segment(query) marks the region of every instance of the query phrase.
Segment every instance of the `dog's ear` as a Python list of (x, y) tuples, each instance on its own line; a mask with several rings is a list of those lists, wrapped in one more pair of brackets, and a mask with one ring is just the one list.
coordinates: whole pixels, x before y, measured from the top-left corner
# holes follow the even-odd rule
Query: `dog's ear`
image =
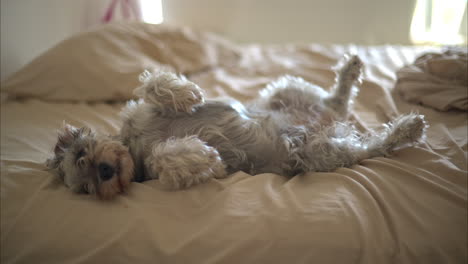
[(54, 151), (55, 154), (58, 155), (62, 153), (68, 148), (70, 147), (78, 134), (78, 128), (64, 122), (62, 128), (58, 132), (58, 138)]
[(75, 127), (64, 122), (63, 123), (62, 128), (58, 130), (58, 138), (56, 144), (54, 148), (54, 153), (55, 155), (51, 158), (47, 159), (46, 164), (47, 168), (50, 169), (54, 169), (58, 168), (59, 165), (63, 158), (66, 149), (70, 147), (73, 142), (75, 138), (74, 134), (77, 134), (78, 129)]
[(91, 130), (87, 127), (77, 128), (67, 123), (63, 122), (63, 126), (58, 132), (58, 137), (57, 142), (54, 148), (54, 152), (55, 156), (51, 158), (46, 161), (46, 166), (50, 169), (56, 169), (59, 165), (63, 158), (65, 152), (73, 143), (76, 139), (81, 137), (86, 136), (91, 134)]
[(53, 170), (58, 168), (61, 160), (56, 154), (55, 156), (46, 160), (45, 164), (48, 169)]

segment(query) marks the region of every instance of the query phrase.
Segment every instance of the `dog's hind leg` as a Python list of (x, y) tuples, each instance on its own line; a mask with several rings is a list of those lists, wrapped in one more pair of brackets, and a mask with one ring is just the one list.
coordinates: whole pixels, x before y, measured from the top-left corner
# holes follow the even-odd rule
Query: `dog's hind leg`
[(195, 109), (195, 107), (204, 103), (204, 94), (201, 88), (196, 84), (188, 80), (184, 76), (180, 76), (169, 72), (165, 72), (151, 73), (146, 71), (140, 75), (140, 80), (143, 84), (134, 90), (134, 94), (143, 99), (146, 103), (154, 105), (155, 109), (163, 114), (192, 113)]
[(384, 125), (384, 131), (368, 139), (367, 148), (370, 156), (380, 156), (389, 154), (396, 148), (398, 148), (406, 144), (412, 144), (424, 138), (428, 126), (423, 115), (411, 113), (412, 114), (403, 115)]
[(385, 130), (374, 135), (362, 136), (355, 129), (346, 124), (340, 124), (315, 134), (314, 137), (308, 140), (301, 150), (294, 154), (293, 158), (301, 171), (332, 171), (340, 167), (348, 167), (359, 162), (364, 159), (381, 156), (385, 156), (391, 153), (394, 149), (405, 146), (407, 144), (413, 144), (424, 138), (425, 132), (427, 126), (423, 116), (414, 114), (400, 116), (400, 117), (385, 125)]
[(300, 110), (298, 111), (308, 112), (313, 105), (321, 105), (324, 98), (325, 98), (329, 95), (324, 89), (301, 78), (288, 75), (285, 75), (270, 83), (260, 93), (260, 97), (255, 102), (255, 106), (263, 109), (275, 111), (281, 111)]
[(187, 188), (194, 185), (205, 182), (212, 178), (223, 178), (227, 176), (224, 164), (218, 152), (215, 148), (209, 146), (194, 135), (182, 138), (171, 138), (165, 142), (159, 143), (153, 146), (152, 153), (145, 161), (145, 165), (149, 174), (149, 178), (158, 178), (161, 183), (166, 189), (175, 190)]
[(348, 116), (353, 98), (357, 92), (357, 89), (354, 84), (358, 81), (361, 74), (361, 69), (363, 64), (358, 56), (351, 56), (345, 63), (343, 67), (337, 72), (337, 83), (329, 97), (325, 100), (325, 104), (332, 109), (338, 115), (337, 117), (342, 120), (346, 120)]
[(358, 81), (361, 73), (362, 63), (358, 56), (353, 56), (348, 59), (343, 67), (339, 70), (337, 78), (337, 83), (334, 90), (330, 93), (318, 86), (308, 82), (301, 78), (286, 75), (268, 84), (267, 87), (260, 92), (260, 97), (256, 102), (256, 106), (262, 108), (269, 110), (283, 110), (287, 111), (291, 109), (308, 112), (313, 108), (320, 111), (322, 107), (329, 108), (335, 113), (334, 116), (339, 120), (346, 120), (352, 99), (355, 94), (354, 84)]

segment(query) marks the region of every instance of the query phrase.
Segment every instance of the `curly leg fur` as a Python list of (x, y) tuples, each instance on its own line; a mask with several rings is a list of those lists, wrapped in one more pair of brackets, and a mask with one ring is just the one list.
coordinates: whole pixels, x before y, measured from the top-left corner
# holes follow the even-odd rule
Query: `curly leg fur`
[(361, 75), (361, 71), (363, 64), (360, 59), (356, 56), (351, 56), (345, 63), (343, 67), (338, 71), (337, 76), (337, 83), (333, 93), (326, 99), (325, 103), (331, 108), (338, 114), (339, 119), (344, 120), (348, 117), (352, 100), (356, 93), (357, 93), (357, 89), (354, 85), (359, 79)]
[(337, 73), (337, 83), (333, 91), (329, 93), (317, 86), (308, 82), (301, 78), (286, 75), (281, 77), (277, 80), (268, 84), (266, 88), (260, 92), (260, 100), (258, 100), (257, 105), (262, 108), (267, 110), (292, 112), (296, 113), (300, 111), (310, 114), (314, 112), (325, 113), (324, 109), (332, 110), (333, 115), (333, 119), (343, 121), (347, 119), (352, 103), (353, 98), (357, 93), (357, 89), (355, 85), (359, 80), (361, 73), (362, 63), (358, 56), (352, 56), (343, 62), (344, 64)]
[(427, 125), (423, 116), (415, 114), (407, 114), (399, 117), (384, 126), (384, 131), (373, 135), (360, 135), (357, 130), (349, 124), (345, 123), (338, 123), (336, 126), (327, 128), (313, 136), (294, 157), (302, 170), (307, 171), (332, 171), (340, 167), (348, 167), (359, 162), (364, 159), (380, 156), (385, 156), (389, 154), (394, 150), (408, 144), (413, 144), (423, 139)]
[(212, 178), (222, 178), (226, 177), (225, 167), (217, 150), (209, 146), (195, 136), (191, 136), (183, 138), (173, 138), (154, 146), (152, 153), (148, 161), (153, 174), (158, 175), (161, 183), (165, 188), (173, 190), (182, 189), (201, 183), (205, 182)]
[(267, 85), (267, 87), (260, 92), (260, 99), (258, 102), (259, 106), (267, 110), (285, 110), (292, 109), (306, 111), (313, 105), (321, 103), (322, 98), (327, 97), (327, 92), (320, 87), (314, 85), (299, 77), (285, 75)]
[(139, 77), (143, 84), (143, 85), (135, 89), (134, 94), (141, 98), (147, 103), (154, 105), (156, 109), (165, 114), (186, 113), (192, 113), (195, 106), (203, 104), (205, 99), (202, 89), (194, 83), (189, 81), (183, 76), (179, 76), (173, 73), (167, 72), (161, 72), (152, 74), (146, 71)]
[(375, 156), (388, 155), (395, 149), (403, 146), (407, 144), (412, 144), (424, 139), (425, 133), (428, 126), (423, 116), (412, 113), (411, 114), (403, 115), (384, 125), (384, 130), (377, 139), (372, 140), (368, 143), (371, 156)]

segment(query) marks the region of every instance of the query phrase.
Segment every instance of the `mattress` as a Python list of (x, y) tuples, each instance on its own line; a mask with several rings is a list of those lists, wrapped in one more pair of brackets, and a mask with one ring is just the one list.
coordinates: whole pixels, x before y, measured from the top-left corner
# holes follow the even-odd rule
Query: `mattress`
[[(467, 114), (461, 111), (439, 111), (404, 101), (394, 90), (397, 70), (411, 63), (422, 53), (438, 49), (431, 47), (375, 46), (300, 44), (266, 45), (237, 45), (219, 36), (186, 28), (140, 24), (110, 25), (72, 37), (43, 54), (2, 84), (1, 125), (1, 252), (1, 263), (467, 263)], [(355, 101), (352, 119), (362, 130), (378, 130), (382, 124), (403, 113), (418, 112), (426, 116), (429, 126), (426, 141), (416, 146), (397, 150), (392, 156), (367, 159), (351, 167), (325, 173), (306, 173), (290, 178), (274, 174), (252, 175), (239, 171), (224, 179), (216, 179), (182, 191), (165, 191), (157, 180), (132, 183), (128, 192), (111, 201), (101, 201), (92, 196), (73, 194), (45, 167), (44, 162), (52, 153), (58, 130), (64, 120), (76, 126), (87, 126), (102, 134), (117, 134), (121, 123), (118, 114), (125, 101), (132, 98), (132, 89), (138, 85), (138, 74), (146, 68), (157, 67), (182, 73), (205, 89), (209, 97), (232, 97), (245, 102), (254, 98), (267, 83), (285, 74), (296, 75), (327, 89), (333, 85), (335, 76), (333, 67), (346, 52), (360, 55), (365, 65), (360, 91)]]

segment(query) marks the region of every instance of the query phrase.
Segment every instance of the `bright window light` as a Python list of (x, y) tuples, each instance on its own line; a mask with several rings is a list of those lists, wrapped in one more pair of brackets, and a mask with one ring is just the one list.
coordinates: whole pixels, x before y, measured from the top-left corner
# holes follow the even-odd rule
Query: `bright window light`
[(413, 43), (418, 44), (454, 45), (466, 43), (467, 39), (467, 36), (461, 34), (461, 26), (467, 21), (462, 21), (467, 8), (467, 0), (417, 0), (417, 2), (412, 21), (410, 33)]
[(142, 18), (144, 22), (154, 24), (159, 24), (163, 22), (163, 18), (162, 5), (161, 0), (140, 0), (140, 3)]

